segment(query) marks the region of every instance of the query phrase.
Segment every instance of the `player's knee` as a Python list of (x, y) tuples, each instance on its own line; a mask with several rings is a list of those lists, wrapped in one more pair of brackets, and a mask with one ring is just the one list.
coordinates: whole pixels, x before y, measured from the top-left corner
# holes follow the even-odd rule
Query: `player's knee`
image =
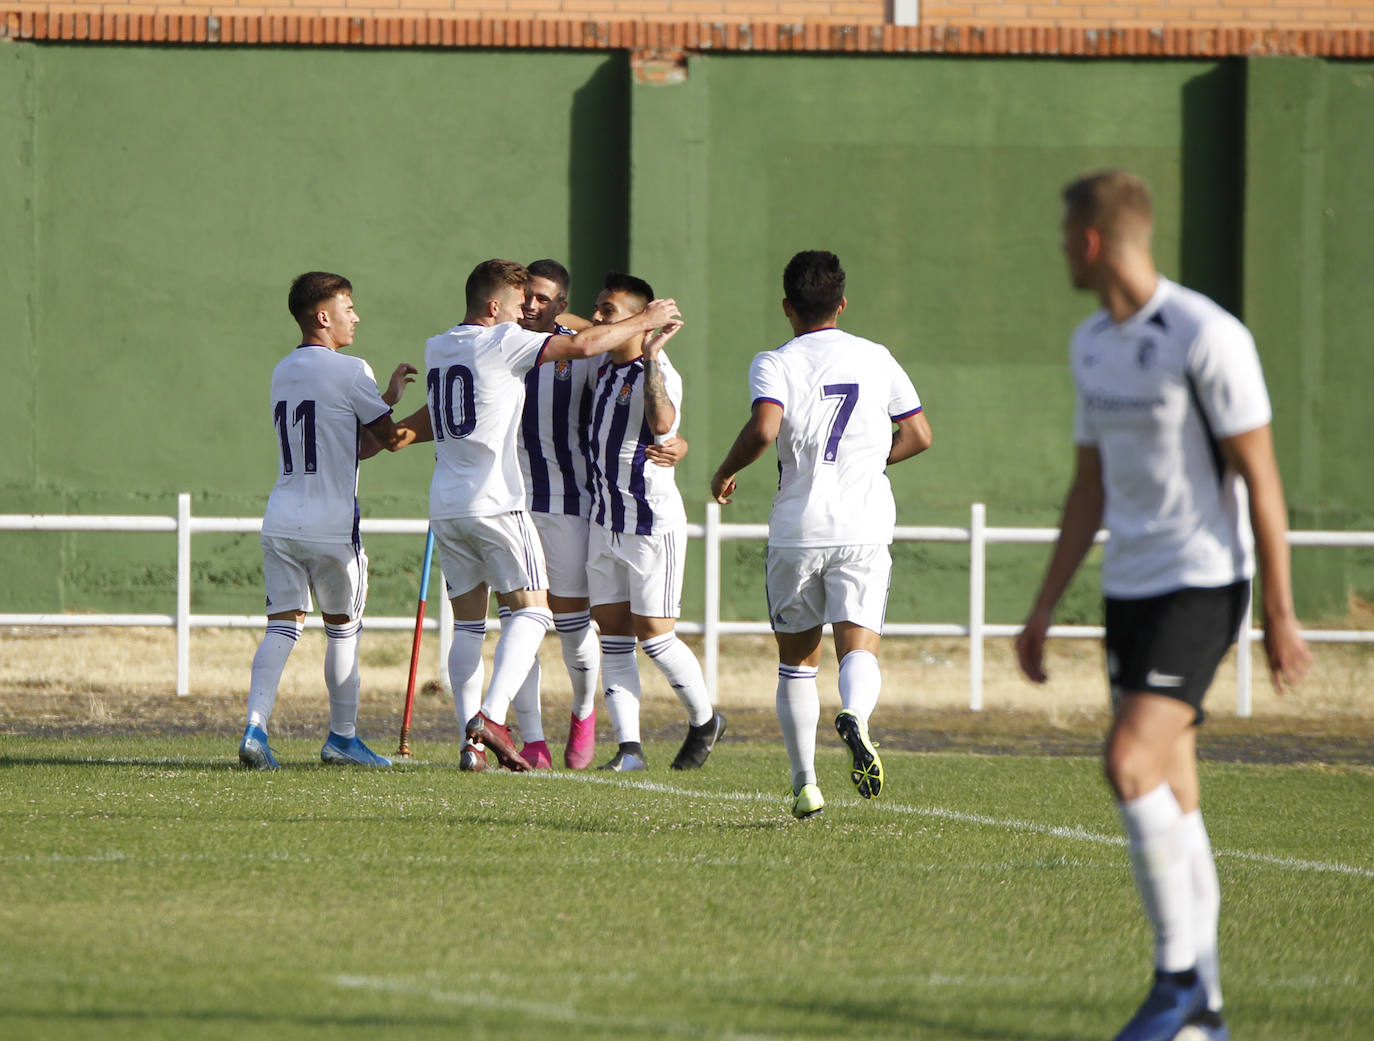
[(1158, 763), (1154, 762), (1148, 750), (1123, 731), (1117, 730), (1110, 734), (1104, 749), (1103, 766), (1106, 778), (1119, 800), (1126, 801), (1136, 798), (1157, 787), (1162, 776)]

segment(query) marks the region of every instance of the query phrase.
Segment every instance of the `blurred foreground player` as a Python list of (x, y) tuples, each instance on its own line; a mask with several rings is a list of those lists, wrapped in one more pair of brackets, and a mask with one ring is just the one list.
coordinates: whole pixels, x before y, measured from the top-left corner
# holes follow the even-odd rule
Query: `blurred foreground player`
[(1133, 873), (1155, 935), (1155, 982), (1143, 1004), (1117, 1036), (1117, 1041), (1169, 1041), (1185, 1027), (1212, 1041), (1230, 1038), (1222, 1017), (1217, 948), (1219, 885), (1200, 808), (1195, 729), (1203, 720), (1201, 703), (1218, 664), (1247, 618), (1256, 547), (1263, 584), (1264, 643), (1276, 689), (1299, 682), (1312, 660), (1299, 631), (1292, 603), (1285, 503), (1272, 443), (1270, 404), (1254, 342), (1246, 327), (1210, 300), (1157, 274), (1151, 251), (1152, 207), (1145, 183), (1125, 171), (1108, 171), (1078, 179), (1064, 189), (1063, 243), (1072, 284), (1097, 294), (1103, 308), (1080, 324), (1071, 340), (1070, 359), (1077, 395), (1074, 429), (1076, 464), (1051, 562), (1016, 647), (1021, 670), (1035, 683), (1046, 681), (1042, 653), (1053, 610), (1104, 522), (1110, 536), (1103, 559), (1107, 667), (1115, 716), (1105, 747), (1105, 770), (1124, 823)]
[(327, 637), (324, 671), (330, 706), (330, 733), (320, 753), (323, 763), (389, 766), (391, 761), (372, 752), (355, 734), (359, 699), (358, 638), (367, 590), (367, 558), (360, 540), (357, 503), (358, 461), (382, 447), (395, 452), (409, 440), (393, 423), (390, 412), (417, 370), (406, 363), (397, 367), (383, 395), (367, 362), (339, 352), (352, 344), (358, 320), (348, 279), (327, 272), (308, 272), (293, 280), (287, 304), (302, 333), (302, 343), (274, 367), (270, 387), (271, 415), (279, 451), (280, 473), (269, 498), (261, 529), (268, 624), (252, 665), (247, 724), (238, 752), (243, 765), (261, 770), (279, 767), (267, 741), (267, 729), (283, 668), (300, 635), (313, 592), (321, 610)]
[(777, 712), (792, 768), (793, 815), (802, 820), (822, 813), (824, 802), (815, 774), (814, 753), (820, 706), (816, 682), (823, 624), (833, 624), (842, 708), (834, 725), (851, 752), (851, 778), (863, 798), (877, 797), (883, 785), (883, 768), (867, 729), (883, 680), (877, 658), (891, 574), (890, 545), (895, 527), (895, 505), (885, 467), (927, 450), (933, 437), (912, 382), (886, 347), (839, 330), (835, 325), (846, 306), (844, 272), (836, 255), (821, 250), (797, 253), (785, 268), (783, 308), (795, 337), (776, 349), (756, 354), (749, 372), (752, 414), (710, 482), (713, 497), (723, 505), (731, 502), (738, 472), (776, 443), (781, 477), (769, 521), (765, 586), (779, 653)]

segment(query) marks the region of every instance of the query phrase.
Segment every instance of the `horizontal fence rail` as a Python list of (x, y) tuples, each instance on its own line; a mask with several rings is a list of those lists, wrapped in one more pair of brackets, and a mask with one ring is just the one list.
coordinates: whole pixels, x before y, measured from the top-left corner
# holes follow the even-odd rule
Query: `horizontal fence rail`
[[(258, 533), (262, 523), (258, 517), (193, 517), (190, 494), (180, 494), (176, 516), (140, 515), (0, 515), (0, 531), (147, 532), (175, 534), (177, 541), (176, 609), (174, 614), (0, 614), (0, 627), (160, 627), (176, 629), (176, 693), (185, 696), (190, 690), (190, 631), (194, 628), (263, 628), (267, 616), (191, 614), (191, 547), (194, 533)], [(983, 710), (983, 655), (985, 639), (1015, 636), (1021, 626), (986, 621), (986, 547), (1001, 544), (1052, 544), (1059, 534), (1056, 528), (988, 527), (984, 503), (971, 505), (969, 526), (897, 526), (894, 537), (897, 542), (967, 543), (969, 547), (969, 606), (967, 622), (935, 623), (892, 623), (885, 626), (885, 635), (968, 638), (969, 644), (969, 708)], [(704, 635), (706, 680), (713, 694), (717, 689), (720, 637), (731, 635), (767, 635), (773, 630), (767, 621), (725, 620), (720, 617), (721, 544), (730, 541), (766, 541), (767, 524), (722, 524), (719, 504), (707, 503), (704, 523), (687, 525), (687, 537), (704, 539), (704, 619), (680, 621), (678, 632)], [(1237, 716), (1251, 715), (1251, 643), (1263, 637), (1263, 630), (1244, 624), (1238, 636), (1237, 671)], [(1292, 531), (1287, 540), (1295, 547), (1374, 548), (1374, 532)], [(452, 607), (441, 594), (439, 618), (425, 618), (424, 629), (440, 633), (438, 672), (448, 689), (447, 660), (452, 631)], [(412, 519), (368, 519), (361, 522), (362, 534), (425, 535), (428, 521)], [(1309, 643), (1374, 643), (1374, 630), (1302, 630)], [(1050, 638), (1102, 638), (1101, 626), (1055, 625), (1049, 629)], [(411, 631), (415, 619), (405, 616), (367, 616), (368, 629)], [(307, 619), (307, 626), (322, 626), (317, 615)], [(1096, 542), (1106, 542), (1107, 534), (1099, 531)], [(488, 625), (499, 630), (499, 619), (492, 618)]]

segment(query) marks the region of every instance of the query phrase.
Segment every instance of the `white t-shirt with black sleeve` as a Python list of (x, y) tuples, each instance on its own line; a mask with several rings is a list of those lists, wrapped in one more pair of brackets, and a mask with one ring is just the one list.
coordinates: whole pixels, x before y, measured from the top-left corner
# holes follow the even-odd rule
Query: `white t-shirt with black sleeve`
[(1071, 341), (1071, 367), (1076, 386), (1075, 442), (1096, 447), (1101, 455), (1105, 493), (1105, 525), (1111, 536), (1104, 553), (1102, 580), (1104, 596), (1126, 599), (1150, 597), (1189, 587), (1215, 588), (1252, 577), (1255, 568), (1245, 483), (1223, 458), (1218, 442), (1262, 427), (1271, 421), (1271, 407), (1253, 338), (1243, 324), (1205, 296), (1161, 277), (1152, 298), (1135, 314), (1118, 325), (1103, 309), (1080, 324)]

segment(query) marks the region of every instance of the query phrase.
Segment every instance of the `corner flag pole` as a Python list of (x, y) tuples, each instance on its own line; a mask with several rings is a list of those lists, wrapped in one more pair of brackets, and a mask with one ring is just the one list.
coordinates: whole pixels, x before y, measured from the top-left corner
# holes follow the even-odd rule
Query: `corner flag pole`
[(410, 661), (404, 710), (397, 756), (409, 758), (411, 754), (409, 741), (423, 624), (427, 602), (434, 543), (433, 532), (431, 528), (427, 533), (421, 575), (421, 579)]

